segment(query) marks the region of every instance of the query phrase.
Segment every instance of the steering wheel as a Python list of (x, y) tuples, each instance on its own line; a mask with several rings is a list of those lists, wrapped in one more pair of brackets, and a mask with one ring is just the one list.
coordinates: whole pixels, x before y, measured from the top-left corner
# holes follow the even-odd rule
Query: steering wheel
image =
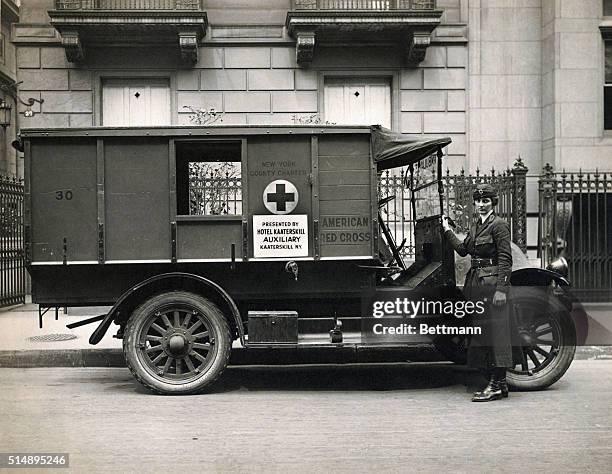
[(378, 205), (379, 209), (383, 207), (386, 204), (392, 201), (396, 198), (396, 195), (391, 195), (381, 199), (378, 201)]

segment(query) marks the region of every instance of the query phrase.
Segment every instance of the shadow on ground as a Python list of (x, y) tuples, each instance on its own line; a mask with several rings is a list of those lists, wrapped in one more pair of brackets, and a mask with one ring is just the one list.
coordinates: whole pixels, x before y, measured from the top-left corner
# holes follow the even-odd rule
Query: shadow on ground
[(267, 390), (282, 391), (372, 391), (430, 389), (459, 385), (482, 385), (482, 376), (475, 372), (450, 364), (372, 364), (362, 365), (301, 366), (265, 367), (232, 367), (225, 372), (211, 391), (218, 392), (245, 389), (251, 391)]
[[(394, 363), (388, 364), (313, 365), (301, 366), (241, 366), (228, 368), (206, 393), (213, 394), (247, 391), (251, 392), (262, 391), (278, 392), (289, 391), (380, 391), (437, 389), (461, 385), (467, 393), (481, 388), (486, 382), (479, 373), (464, 367), (448, 364), (418, 364)], [(70, 378), (73, 383), (97, 383), (110, 384), (106, 389), (110, 391), (128, 391), (145, 394), (151, 393), (132, 378), (127, 370), (109, 369), (109, 373), (99, 374), (89, 379), (84, 377)]]

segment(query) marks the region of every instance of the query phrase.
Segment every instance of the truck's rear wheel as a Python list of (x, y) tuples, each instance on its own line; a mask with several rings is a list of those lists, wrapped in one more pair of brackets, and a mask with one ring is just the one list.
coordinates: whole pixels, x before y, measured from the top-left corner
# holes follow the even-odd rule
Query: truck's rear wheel
[(123, 349), (127, 365), (137, 380), (152, 391), (162, 394), (191, 394), (200, 392), (214, 382), (227, 366), (231, 349), (231, 337), (227, 321), (217, 306), (205, 298), (188, 292), (169, 292), (152, 297), (137, 308), (127, 322), (123, 343)]

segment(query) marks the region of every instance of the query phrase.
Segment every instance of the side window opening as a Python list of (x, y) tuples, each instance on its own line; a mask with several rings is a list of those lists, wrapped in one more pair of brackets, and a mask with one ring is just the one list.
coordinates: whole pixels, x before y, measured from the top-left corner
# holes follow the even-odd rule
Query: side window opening
[(190, 216), (221, 216), (242, 215), (241, 142), (196, 142), (178, 143), (176, 149), (176, 175), (177, 215)]

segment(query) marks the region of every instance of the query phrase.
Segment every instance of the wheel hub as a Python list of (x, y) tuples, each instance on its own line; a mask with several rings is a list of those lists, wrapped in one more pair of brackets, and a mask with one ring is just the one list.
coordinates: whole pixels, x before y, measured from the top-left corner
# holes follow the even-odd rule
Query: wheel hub
[(181, 354), (184, 350), (185, 346), (187, 342), (183, 336), (178, 334), (174, 334), (169, 340), (168, 346), (171, 354), (176, 355)]
[(168, 330), (163, 339), (163, 348), (167, 354), (174, 358), (180, 358), (188, 354), (191, 349), (194, 338), (187, 330), (180, 328), (173, 328)]

